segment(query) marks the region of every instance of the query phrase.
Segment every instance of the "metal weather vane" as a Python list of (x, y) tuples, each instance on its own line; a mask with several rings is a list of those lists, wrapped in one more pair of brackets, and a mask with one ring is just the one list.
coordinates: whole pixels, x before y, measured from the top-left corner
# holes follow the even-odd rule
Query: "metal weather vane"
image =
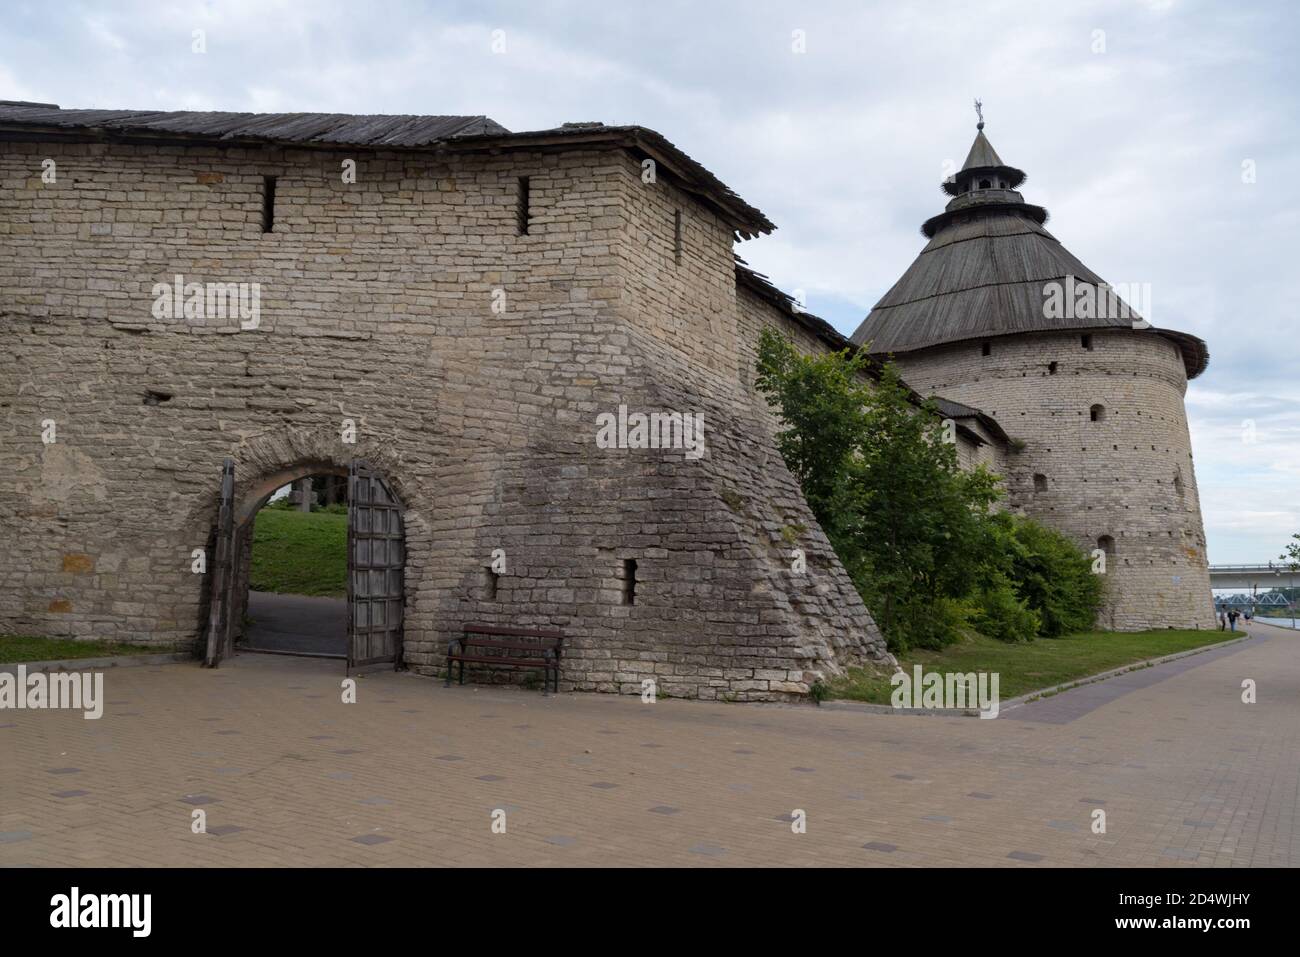
[(974, 105), (977, 115), (978, 120), (977, 125), (977, 129), (982, 130), (984, 126), (984, 121), (982, 113), (982, 102), (978, 97), (974, 101)]

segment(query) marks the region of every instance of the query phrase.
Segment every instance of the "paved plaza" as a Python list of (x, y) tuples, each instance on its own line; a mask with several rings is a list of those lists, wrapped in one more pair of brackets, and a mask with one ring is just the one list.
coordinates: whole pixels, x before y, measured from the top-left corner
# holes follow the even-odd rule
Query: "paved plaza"
[[(359, 678), (356, 704), (342, 704), (340, 662), (245, 653), (212, 672), (187, 663), (110, 669), (105, 676), (106, 713), (97, 721), (70, 711), (0, 711), (0, 866), (439, 865), (1298, 866), (1296, 828), (1300, 781), (1300, 635), (1258, 624), (1251, 640), (1031, 703), (992, 720), (866, 713), (813, 707), (724, 704), (593, 695), (554, 696), (502, 687), (443, 687), (440, 681), (380, 670)], [(1258, 684), (1258, 702), (1244, 705), (1241, 684), (1248, 677)], [(190, 831), (194, 809), (206, 811), (207, 834)], [(806, 813), (806, 833), (793, 833), (790, 816)], [(1091, 831), (1097, 809), (1105, 811), (1106, 833)], [(505, 833), (493, 833), (494, 811), (504, 811)]]

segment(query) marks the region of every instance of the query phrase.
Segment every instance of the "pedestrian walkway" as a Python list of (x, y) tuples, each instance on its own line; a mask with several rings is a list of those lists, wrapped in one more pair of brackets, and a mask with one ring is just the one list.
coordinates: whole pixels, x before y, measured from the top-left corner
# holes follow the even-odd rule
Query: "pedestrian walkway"
[[(341, 662), (242, 654), (213, 672), (187, 664), (109, 670), (104, 718), (90, 722), (74, 712), (0, 711), (0, 865), (725, 865), (1300, 866), (1296, 833), (1300, 760), (1300, 636), (1254, 625), (1255, 640), (1164, 665), (1036, 702), (994, 720), (872, 714), (790, 706), (725, 704), (598, 695), (553, 695), (496, 687), (445, 687), (432, 679), (378, 670), (358, 679), (356, 704), (341, 702)], [(206, 812), (206, 834), (191, 833), (195, 810)], [(1257, 704), (1242, 703), (1246, 680), (1256, 682)]]

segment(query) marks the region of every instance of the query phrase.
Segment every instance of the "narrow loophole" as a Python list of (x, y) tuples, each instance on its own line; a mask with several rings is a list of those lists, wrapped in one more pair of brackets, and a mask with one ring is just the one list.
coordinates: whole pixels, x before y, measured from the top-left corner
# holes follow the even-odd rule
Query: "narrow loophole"
[(275, 201), (277, 180), (276, 176), (263, 176), (262, 233), (272, 233), (274, 225)]
[(528, 235), (530, 225), (530, 177), (521, 175), (518, 179), (517, 202), (517, 227), (519, 235)]
[(634, 605), (636, 594), (636, 581), (637, 561), (632, 559), (625, 559), (623, 565), (622, 604), (627, 605)]

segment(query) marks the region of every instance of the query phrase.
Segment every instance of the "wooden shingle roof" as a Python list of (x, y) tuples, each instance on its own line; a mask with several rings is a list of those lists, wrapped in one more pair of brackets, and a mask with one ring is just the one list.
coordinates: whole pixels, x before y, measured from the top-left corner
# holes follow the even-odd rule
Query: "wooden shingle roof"
[(321, 113), (249, 113), (237, 112), (62, 109), (49, 104), (19, 104), (8, 102), (0, 105), (0, 126), (50, 127), (63, 130), (102, 131), (107, 134), (151, 136), (173, 135), (228, 142), (254, 142), (310, 145), (384, 147), (423, 147), (457, 136), (489, 132), (504, 133), (509, 131), (485, 116), (411, 115), (364, 115)]
[(1189, 379), (1203, 371), (1209, 359), (1205, 343), (1192, 335), (1149, 327), (1130, 306), (1099, 318), (1051, 317), (1045, 307), (1045, 287), (1072, 277), (1076, 286), (1102, 287), (1105, 282), (1062, 245), (1045, 227), (1046, 211), (1026, 203), (1015, 189), (973, 189), (971, 179), (987, 170), (1019, 172), (1003, 164), (981, 130), (972, 148), (967, 167), (955, 179), (954, 196), (944, 213), (929, 220), (924, 230), (929, 240), (915, 261), (884, 295), (852, 336), (852, 341), (875, 355), (906, 353), (938, 345), (1015, 334), (1117, 328), (1166, 337), (1180, 346)]
[(749, 204), (702, 165), (654, 130), (638, 126), (607, 126), (601, 123), (571, 123), (557, 128), (515, 133), (485, 116), (411, 115), (365, 115), (310, 113), (265, 113), (60, 109), (57, 105), (0, 100), (0, 140), (36, 140), (65, 139), (174, 145), (273, 145), (311, 148), (426, 149), (497, 152), (507, 150), (627, 149), (640, 159), (652, 158), (662, 175), (715, 211), (743, 239), (773, 231), (776, 227), (761, 211)]

